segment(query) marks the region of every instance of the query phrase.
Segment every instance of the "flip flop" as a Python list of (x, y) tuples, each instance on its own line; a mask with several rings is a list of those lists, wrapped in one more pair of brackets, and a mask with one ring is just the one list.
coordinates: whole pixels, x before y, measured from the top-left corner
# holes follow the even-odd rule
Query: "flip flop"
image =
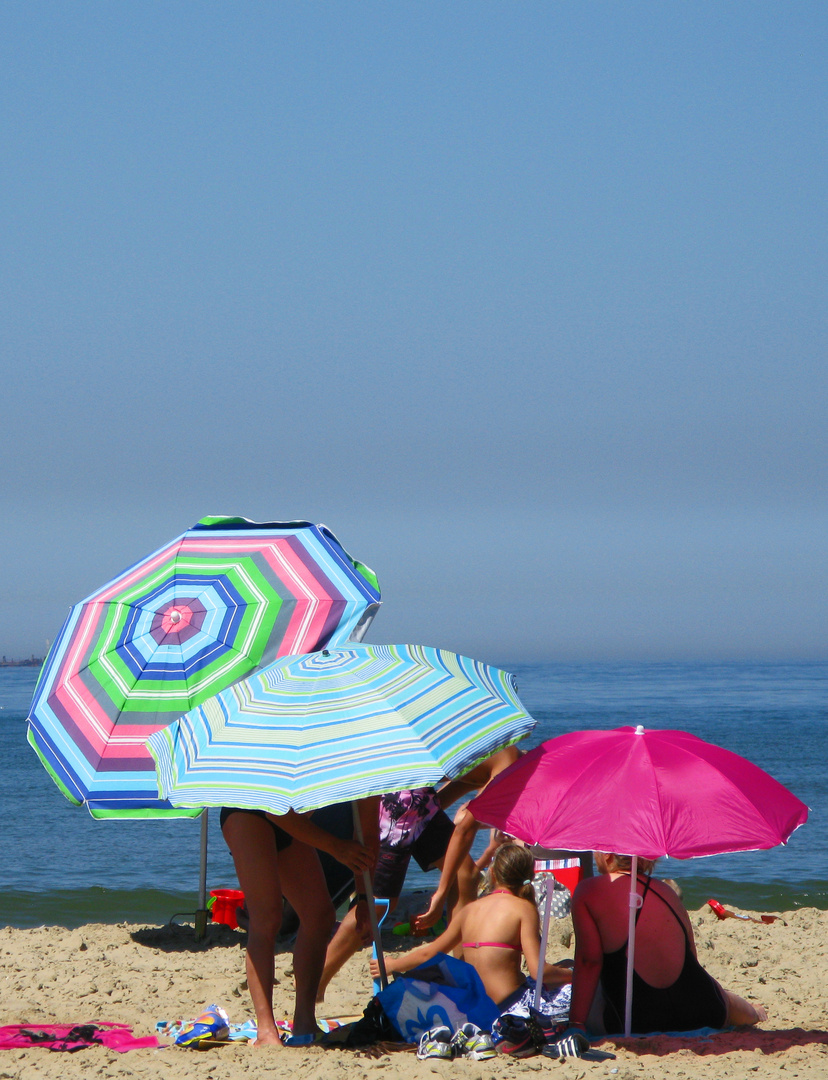
[(323, 1033), (318, 1032), (299, 1035), (290, 1035), (283, 1039), (283, 1045), (286, 1047), (306, 1047), (314, 1045), (321, 1040)]

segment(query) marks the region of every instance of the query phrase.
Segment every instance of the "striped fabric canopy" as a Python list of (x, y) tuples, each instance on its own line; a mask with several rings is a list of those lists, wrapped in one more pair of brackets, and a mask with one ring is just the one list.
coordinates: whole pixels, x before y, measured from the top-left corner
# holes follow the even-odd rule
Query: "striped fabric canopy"
[(361, 637), (379, 605), (381, 591), (371, 570), (351, 559), (327, 527), (306, 522), (256, 523), (239, 518), (207, 518), (73, 607), (45, 662), (29, 714), (29, 740), (62, 791), (74, 803), (86, 802), (93, 816), (193, 816), (200, 811), (183, 812), (158, 799), (154, 767), (144, 743), (149, 735), (233, 683), (284, 654), (304, 653)]
[(436, 783), (444, 777), (458, 777), (496, 751), (523, 738), (535, 724), (519, 700), (513, 675), (453, 653), (423, 646), (362, 644), (330, 650), (309, 656), (286, 657), (217, 695), (147, 740), (156, 761), (160, 793), (175, 806), (231, 806), (265, 809), (277, 814), (314, 809), (331, 803)]

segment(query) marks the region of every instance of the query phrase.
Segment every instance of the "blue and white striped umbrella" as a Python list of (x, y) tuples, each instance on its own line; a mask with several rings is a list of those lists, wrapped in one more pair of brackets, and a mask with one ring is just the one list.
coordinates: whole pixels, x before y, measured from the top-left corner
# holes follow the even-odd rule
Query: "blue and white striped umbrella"
[(498, 750), (523, 738), (535, 725), (518, 698), (513, 675), (448, 651), (423, 646), (360, 644), (307, 655), (284, 657), (208, 700), (146, 740), (156, 763), (160, 795), (177, 807), (226, 805), (267, 810), (275, 814), (316, 809), (329, 804), (438, 782), (444, 777), (458, 777)]

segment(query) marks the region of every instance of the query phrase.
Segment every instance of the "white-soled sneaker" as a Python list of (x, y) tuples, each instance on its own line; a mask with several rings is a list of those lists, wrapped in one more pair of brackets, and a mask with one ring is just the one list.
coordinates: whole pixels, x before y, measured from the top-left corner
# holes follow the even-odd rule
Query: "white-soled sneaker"
[(421, 1036), (417, 1052), (417, 1059), (438, 1058), (450, 1061), (453, 1057), (453, 1052), (451, 1044), (452, 1034), (448, 1027), (440, 1026), (426, 1031)]
[(467, 1023), (456, 1031), (451, 1040), (451, 1044), (455, 1057), (463, 1057), (473, 1060), (485, 1060), (497, 1056), (491, 1036), (471, 1023)]

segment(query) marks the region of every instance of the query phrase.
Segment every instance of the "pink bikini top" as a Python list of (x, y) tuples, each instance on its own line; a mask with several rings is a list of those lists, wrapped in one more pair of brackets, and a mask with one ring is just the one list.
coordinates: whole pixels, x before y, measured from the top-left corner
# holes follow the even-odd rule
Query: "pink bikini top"
[[(462, 948), (476, 948), (485, 947), (504, 948), (520, 952), (522, 949), (521, 945), (517, 945), (501, 942), (482, 941), (478, 942), (462, 942)], [(494, 890), (488, 895), (503, 894), (508, 894), (513, 895), (509, 889), (500, 888)]]

